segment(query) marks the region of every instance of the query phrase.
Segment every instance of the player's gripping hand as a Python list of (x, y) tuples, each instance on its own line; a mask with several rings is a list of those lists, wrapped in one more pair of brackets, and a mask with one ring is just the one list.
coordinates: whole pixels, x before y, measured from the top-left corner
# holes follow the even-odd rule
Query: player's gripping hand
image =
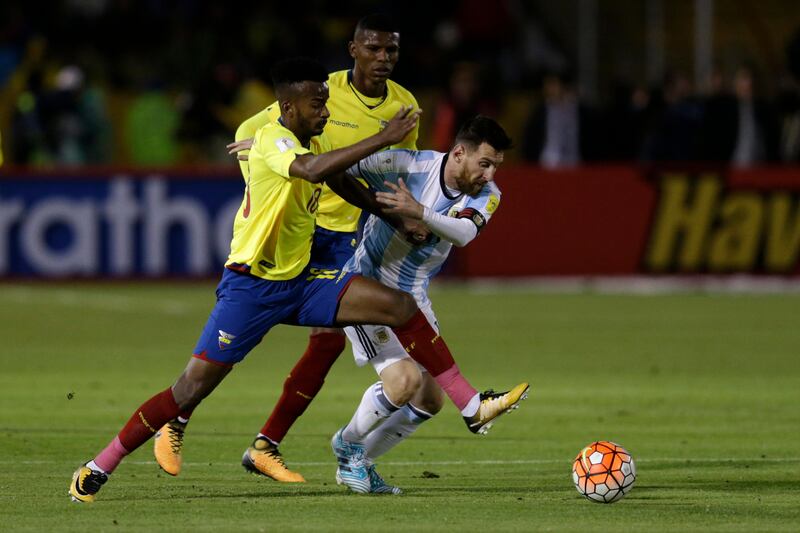
[(379, 191), (374, 194), (377, 202), (384, 206), (383, 211), (384, 213), (396, 215), (416, 220), (422, 220), (424, 212), (424, 207), (415, 199), (401, 177), (396, 185), (388, 181), (384, 181), (384, 185), (391, 190), (387, 191)]
[(399, 144), (416, 126), (422, 111), (421, 109), (413, 109), (413, 106), (402, 106), (400, 109), (388, 123), (386, 127), (379, 133), (389, 145)]
[(250, 150), (254, 142), (254, 138), (253, 137), (227, 144), (226, 146), (230, 155), (236, 154), (238, 160), (247, 161), (248, 159), (248, 154), (242, 153), (241, 152)]

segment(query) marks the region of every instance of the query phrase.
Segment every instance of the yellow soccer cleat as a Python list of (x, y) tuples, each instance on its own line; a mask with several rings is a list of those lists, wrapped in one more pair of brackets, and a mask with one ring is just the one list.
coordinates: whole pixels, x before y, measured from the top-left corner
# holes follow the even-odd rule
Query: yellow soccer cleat
[(166, 423), (156, 434), (154, 438), (154, 452), (155, 458), (160, 468), (172, 476), (176, 476), (180, 473), (182, 465), (182, 453), (183, 441), (186, 424), (179, 423), (176, 419)]
[(302, 475), (288, 469), (276, 445), (263, 438), (256, 438), (253, 443), (245, 452), (242, 458), (242, 464), (245, 469), (252, 473), (266, 476), (280, 482), (292, 482), (297, 483), (306, 481)]
[(108, 476), (104, 472), (92, 470), (84, 464), (75, 471), (69, 490), (72, 501), (82, 503), (92, 503), (95, 499), (95, 495), (100, 489), (103, 484), (108, 480)]
[(468, 427), (473, 433), (482, 434), (486, 434), (493, 424), (495, 419), (505, 413), (518, 408), (518, 403), (528, 397), (529, 383), (522, 383), (508, 391), (500, 393), (496, 393), (492, 390), (488, 390), (480, 394), (480, 404), (477, 412), (473, 415), (468, 417), (464, 415), (464, 420)]

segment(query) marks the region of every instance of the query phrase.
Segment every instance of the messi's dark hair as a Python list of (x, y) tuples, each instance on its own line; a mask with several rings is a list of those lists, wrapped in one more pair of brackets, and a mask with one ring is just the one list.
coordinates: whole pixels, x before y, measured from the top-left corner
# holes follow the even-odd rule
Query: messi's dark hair
[(464, 123), (456, 135), (455, 144), (466, 144), (473, 148), (477, 147), (484, 142), (488, 144), (498, 151), (504, 151), (512, 147), (512, 141), (502, 127), (493, 119), (482, 115), (478, 115)]

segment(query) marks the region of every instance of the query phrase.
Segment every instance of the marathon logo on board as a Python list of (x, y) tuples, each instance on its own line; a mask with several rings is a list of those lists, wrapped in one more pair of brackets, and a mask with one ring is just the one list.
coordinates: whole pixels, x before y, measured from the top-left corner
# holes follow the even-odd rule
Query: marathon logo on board
[(650, 228), (644, 263), (645, 271), (657, 273), (706, 273), (761, 272), (773, 274), (793, 273), (797, 268), (800, 251), (800, 194), (778, 190), (739, 190), (726, 187), (722, 178), (716, 174), (693, 175), (682, 173), (669, 173), (661, 175), (658, 185), (657, 203)]
[(182, 275), (201, 276), (218, 275), (229, 252), (233, 220), (242, 202), (242, 180), (204, 178), (200, 180), (172, 179), (150, 176), (146, 178), (115, 177), (110, 179), (72, 178), (47, 179), (5, 178), (0, 181), (0, 276), (84, 277), (107, 276), (113, 277)]

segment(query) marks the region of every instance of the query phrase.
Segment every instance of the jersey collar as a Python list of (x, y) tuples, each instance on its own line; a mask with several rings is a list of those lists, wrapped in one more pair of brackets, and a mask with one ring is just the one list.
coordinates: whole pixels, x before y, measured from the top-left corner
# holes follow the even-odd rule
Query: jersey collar
[(351, 69), (347, 71), (347, 78), (348, 86), (351, 90), (356, 98), (367, 108), (371, 110), (376, 108), (383, 104), (386, 100), (388, 96), (388, 83), (385, 84), (384, 93), (382, 97), (374, 105), (370, 105), (362, 99), (362, 96), (367, 97), (361, 94), (355, 87), (353, 83), (353, 70)]
[(445, 168), (449, 156), (449, 152), (445, 153), (441, 163), (439, 175), (440, 187), (444, 196), (450, 200), (458, 200), (463, 194), (463, 193), (453, 196), (450, 192), (444, 180)]

